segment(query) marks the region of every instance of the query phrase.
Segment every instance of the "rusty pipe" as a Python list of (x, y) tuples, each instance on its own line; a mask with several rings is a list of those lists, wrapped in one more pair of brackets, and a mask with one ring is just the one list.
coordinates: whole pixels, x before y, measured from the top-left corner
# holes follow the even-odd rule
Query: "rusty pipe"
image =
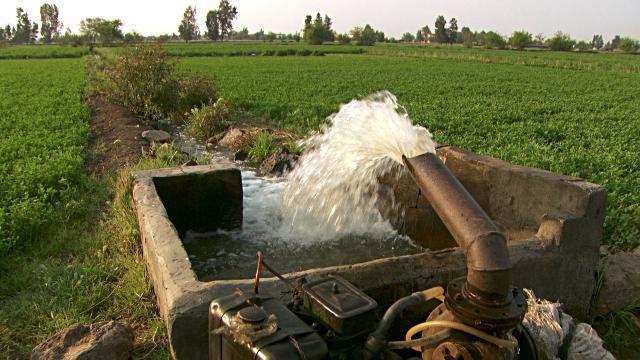
[(426, 198), (452, 235), (458, 244), (465, 252), (467, 264), (467, 281), (465, 287), (465, 296), (475, 303), (487, 306), (505, 305), (511, 302), (510, 289), (512, 280), (511, 273), (511, 266), (505, 237), (456, 177), (448, 169), (435, 153), (427, 153), (411, 158), (403, 157), (403, 161), (421, 191), (422, 195)]

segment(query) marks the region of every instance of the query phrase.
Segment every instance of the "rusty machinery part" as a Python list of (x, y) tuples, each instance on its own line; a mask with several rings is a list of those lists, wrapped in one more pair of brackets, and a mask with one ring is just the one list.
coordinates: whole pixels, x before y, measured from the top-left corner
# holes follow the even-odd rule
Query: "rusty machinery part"
[(512, 288), (511, 264), (504, 234), (498, 229), (485, 212), (459, 181), (448, 169), (435, 153), (427, 153), (411, 158), (402, 157), (404, 162), (419, 188), (466, 255), (467, 261), (467, 277), (454, 281), (455, 287), (448, 286), (445, 299), (448, 308), (457, 315), (466, 324), (488, 331), (508, 331), (521, 322), (526, 311), (526, 301), (520, 308), (518, 300), (524, 297), (521, 290)]
[(258, 257), (256, 272), (254, 282), (254, 294), (259, 294), (259, 284), (261, 276), (262, 269), (263, 265), (268, 271), (286, 284), (290, 288), (294, 290), (297, 288), (293, 285), (290, 280), (284, 278), (281, 274), (276, 271), (264, 261), (261, 251), (256, 252), (257, 259)]
[(387, 340), (387, 336), (393, 322), (403, 311), (410, 306), (426, 302), (434, 298), (442, 301), (444, 290), (442, 287), (435, 287), (430, 289), (414, 293), (398, 300), (388, 308), (379, 323), (375, 331), (369, 335), (365, 344), (363, 351), (363, 357), (368, 360), (373, 359), (378, 359), (383, 352), (389, 347)]

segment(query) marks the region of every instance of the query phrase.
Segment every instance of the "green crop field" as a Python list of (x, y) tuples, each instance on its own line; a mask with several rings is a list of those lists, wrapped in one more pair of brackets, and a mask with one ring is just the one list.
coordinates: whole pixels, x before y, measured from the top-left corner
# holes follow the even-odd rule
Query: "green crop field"
[(22, 46), (16, 46), (0, 47), (0, 59), (27, 59), (50, 58), (78, 58), (89, 54), (89, 49), (86, 47), (74, 47), (54, 45), (40, 45), (36, 46), (32, 45), (24, 45)]
[[(217, 76), (222, 95), (256, 115), (270, 120), (273, 125), (300, 133), (317, 128), (326, 116), (338, 110), (339, 104), (384, 89), (394, 93), (416, 123), (422, 124), (433, 132), (437, 141), (525, 165), (538, 167), (565, 174), (581, 177), (606, 186), (609, 192), (609, 205), (606, 223), (606, 242), (626, 249), (640, 243), (640, 162), (640, 73), (616, 71), (612, 65), (619, 58), (624, 66), (638, 66), (628, 58), (640, 63), (640, 58), (599, 54), (565, 54), (547, 53), (551, 59), (575, 56), (596, 56), (594, 70), (521, 65), (517, 60), (510, 63), (483, 63), (475, 58), (476, 50), (469, 50), (469, 58), (440, 60), (424, 56), (412, 57), (356, 55), (333, 55), (320, 58), (288, 57), (189, 58), (181, 60), (182, 66)], [(516, 54), (515, 59), (542, 54)], [(465, 49), (450, 50), (464, 54)]]
[(0, 60), (0, 159), (0, 254), (18, 243), (26, 243), (39, 234), (50, 219), (56, 207), (72, 205), (64, 202), (74, 190), (73, 186), (81, 174), (84, 161), (84, 153), (88, 138), (88, 110), (83, 100), (85, 78), (83, 60), (77, 59), (59, 60)]

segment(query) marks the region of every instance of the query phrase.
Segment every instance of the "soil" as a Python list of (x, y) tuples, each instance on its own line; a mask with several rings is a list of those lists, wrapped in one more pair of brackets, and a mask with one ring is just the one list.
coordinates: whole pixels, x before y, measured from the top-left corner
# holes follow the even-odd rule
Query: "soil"
[(140, 136), (143, 131), (151, 129), (142, 119), (132, 114), (124, 107), (116, 105), (101, 97), (94, 97), (87, 100), (91, 112), (89, 122), (91, 134), (89, 147), (90, 151), (88, 162), (88, 171), (95, 175), (102, 175), (136, 163), (149, 146), (148, 142)]

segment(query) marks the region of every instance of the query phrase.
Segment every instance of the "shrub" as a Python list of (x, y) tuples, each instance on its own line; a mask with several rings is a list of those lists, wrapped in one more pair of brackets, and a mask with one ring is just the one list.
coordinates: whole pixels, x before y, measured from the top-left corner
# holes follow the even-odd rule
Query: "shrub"
[(636, 53), (640, 48), (640, 43), (637, 41), (633, 39), (627, 37), (622, 39), (621, 39), (620, 43), (619, 48), (626, 53)]
[(570, 35), (562, 32), (557, 32), (552, 38), (548, 39), (548, 44), (551, 50), (558, 51), (568, 51), (572, 50), (572, 49), (575, 44), (575, 40), (571, 39)]
[(93, 88), (126, 107), (131, 111), (146, 118), (155, 119), (170, 117), (174, 120), (179, 121), (195, 106), (199, 106), (210, 102), (214, 102), (217, 98), (213, 78), (194, 73), (178, 71), (175, 62), (169, 59), (167, 51), (158, 46), (141, 46), (126, 52), (111, 61), (107, 61), (103, 64), (95, 65), (92, 72)]
[(516, 49), (522, 50), (533, 42), (532, 35), (525, 31), (515, 31), (509, 39), (509, 45)]
[(200, 108), (196, 107), (191, 110), (186, 120), (186, 129), (189, 134), (195, 138), (205, 141), (223, 131), (229, 124), (230, 119), (233, 113), (232, 109), (229, 103), (221, 97), (215, 103), (211, 103)]
[(506, 42), (502, 35), (492, 31), (489, 31), (484, 35), (483, 39), (483, 43), (486, 48), (495, 49), (504, 49), (506, 45)]
[(261, 162), (274, 152), (276, 147), (275, 147), (273, 135), (266, 131), (259, 131), (254, 137), (249, 147), (248, 152), (249, 158), (253, 161), (257, 162)]
[(351, 44), (351, 39), (348, 34), (338, 34), (336, 38), (337, 43), (341, 45)]

